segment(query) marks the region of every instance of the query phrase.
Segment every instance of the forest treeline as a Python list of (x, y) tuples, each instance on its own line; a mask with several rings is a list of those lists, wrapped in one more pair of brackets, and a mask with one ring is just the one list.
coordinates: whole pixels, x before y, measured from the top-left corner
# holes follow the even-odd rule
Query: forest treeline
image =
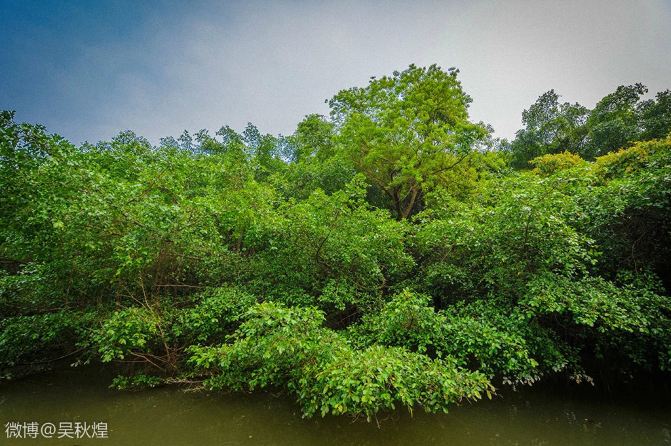
[(499, 386), (531, 384), (552, 376), (593, 383), (607, 378), (623, 381), (644, 373), (667, 373), (671, 367), (671, 93), (667, 90), (645, 101), (643, 85), (621, 86), (590, 110), (578, 104), (562, 103), (554, 90), (544, 94), (523, 114), (523, 127), (512, 142), (493, 139), (491, 128), (468, 118), (469, 96), (463, 91), (455, 69), (413, 67), (370, 81), (366, 87), (341, 90), (329, 102), (330, 116), (308, 115), (290, 136), (265, 135), (250, 123), (241, 134), (228, 127), (163, 139), (158, 146), (131, 132), (122, 132), (111, 140), (76, 146), (36, 124), (17, 123), (11, 111), (0, 113), (0, 372), (5, 380), (59, 363), (114, 363), (119, 375), (112, 384), (123, 389), (174, 383), (211, 389), (283, 391), (296, 399), (305, 415), (346, 414), (368, 416), (398, 407), (445, 412), (451, 404), (491, 395)]

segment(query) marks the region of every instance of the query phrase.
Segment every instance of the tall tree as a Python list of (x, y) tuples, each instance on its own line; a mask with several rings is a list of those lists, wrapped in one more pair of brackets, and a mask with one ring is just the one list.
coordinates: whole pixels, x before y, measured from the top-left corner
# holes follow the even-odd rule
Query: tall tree
[(372, 78), (367, 87), (342, 90), (329, 101), (331, 116), (339, 131), (338, 142), (357, 169), (365, 175), (369, 182), (380, 189), (389, 199), (393, 210), (399, 219), (407, 218), (417, 210), (425, 192), (444, 181), (444, 175), (468, 156), (474, 145), (486, 137), (487, 129), (483, 125), (470, 122), (467, 109), (471, 99), (463, 90), (457, 78), (458, 70), (454, 69), (444, 71), (435, 64), (427, 68), (412, 65), (407, 69), (379, 79)]

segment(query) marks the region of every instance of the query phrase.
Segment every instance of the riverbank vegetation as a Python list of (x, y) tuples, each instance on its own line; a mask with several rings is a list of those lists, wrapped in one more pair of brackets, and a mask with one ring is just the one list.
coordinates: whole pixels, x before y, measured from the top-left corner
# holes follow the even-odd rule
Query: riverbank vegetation
[(451, 404), (489, 396), (501, 385), (528, 385), (557, 375), (580, 382), (625, 381), (641, 373), (667, 373), (671, 368), (671, 92), (665, 91), (645, 101), (643, 85), (621, 86), (591, 109), (564, 102), (551, 90), (523, 113), (523, 127), (512, 142), (493, 139), (489, 126), (468, 119), (469, 96), (462, 90), (457, 70), (413, 67), (341, 92), (329, 100), (330, 116), (308, 115), (290, 136), (265, 135), (250, 123), (241, 134), (228, 127), (167, 138), (155, 145), (129, 131), (108, 141), (76, 146), (36, 124), (17, 123), (11, 111), (0, 114), (0, 372), (4, 380), (49, 366), (54, 361), (116, 363), (120, 373), (112, 385), (124, 389), (178, 383), (211, 389), (283, 391), (297, 400), (305, 415), (348, 414), (370, 417), (398, 406), (445, 412)]

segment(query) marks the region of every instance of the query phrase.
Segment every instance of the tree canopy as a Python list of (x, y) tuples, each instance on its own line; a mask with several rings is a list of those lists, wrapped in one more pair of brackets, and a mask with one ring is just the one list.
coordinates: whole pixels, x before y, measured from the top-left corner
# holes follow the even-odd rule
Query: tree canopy
[(407, 70), (377, 79), (372, 79), (366, 88), (353, 88), (341, 91), (330, 100), (331, 117), (338, 127), (339, 133), (337, 141), (358, 171), (362, 172), (370, 183), (380, 189), (388, 198), (397, 218), (406, 218), (419, 208), (424, 194), (446, 181), (445, 175), (463, 160), (487, 134), (485, 126), (469, 122), (467, 109), (471, 99), (462, 89), (457, 77), (458, 70), (452, 69), (446, 72), (434, 65), (427, 68), (421, 68), (411, 65)]

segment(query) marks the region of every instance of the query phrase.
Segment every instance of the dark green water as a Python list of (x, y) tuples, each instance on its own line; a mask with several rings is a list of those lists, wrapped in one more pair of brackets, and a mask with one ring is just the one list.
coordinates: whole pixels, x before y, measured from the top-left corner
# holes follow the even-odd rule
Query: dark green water
[[(633, 445), (671, 445), (671, 404), (663, 397), (642, 397), (620, 401), (593, 394), (539, 390), (505, 393), (497, 399), (455, 408), (448, 415), (437, 415), (397, 413), (382, 421), (379, 429), (375, 423), (355, 422), (345, 418), (302, 419), (295, 405), (287, 399), (263, 395), (232, 395), (188, 393), (171, 388), (132, 393), (108, 390), (109, 377), (75, 369), (28, 378), (0, 385), (0, 421), (3, 426), (0, 444), (35, 445), (165, 445), (340, 445), (535, 445)], [(3, 427), (10, 421), (60, 422), (64, 421), (107, 422), (109, 438), (72, 440), (42, 439), (8, 440)]]

